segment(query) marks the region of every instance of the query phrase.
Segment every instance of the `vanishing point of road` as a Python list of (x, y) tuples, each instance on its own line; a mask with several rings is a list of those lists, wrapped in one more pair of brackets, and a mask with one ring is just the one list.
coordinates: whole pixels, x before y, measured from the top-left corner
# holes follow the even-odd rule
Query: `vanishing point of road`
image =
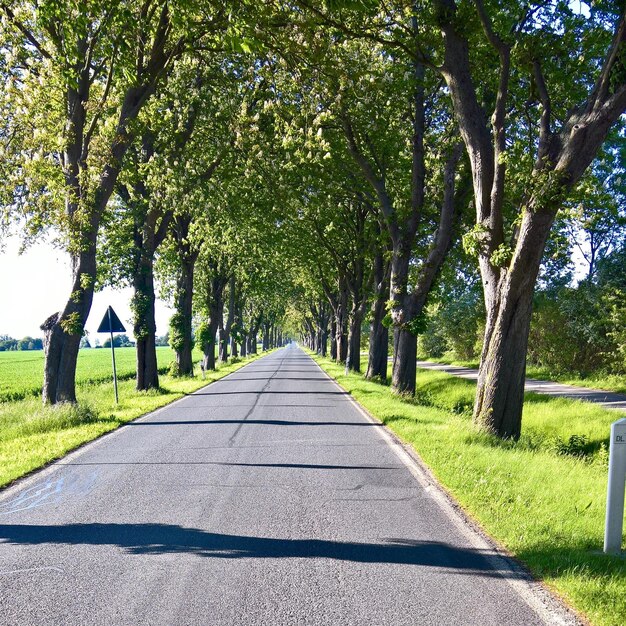
[(125, 426), (8, 489), (0, 495), (0, 623), (8, 625), (230, 625), (481, 625), (574, 624), (575, 619), (465, 522), (427, 474), (380, 424), (374, 422), (301, 350), (293, 345), (260, 359), (196, 393)]

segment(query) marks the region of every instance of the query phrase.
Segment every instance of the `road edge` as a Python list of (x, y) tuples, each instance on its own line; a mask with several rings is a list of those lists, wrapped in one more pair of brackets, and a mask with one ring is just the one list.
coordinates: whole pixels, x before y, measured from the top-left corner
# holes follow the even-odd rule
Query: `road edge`
[[(494, 570), (509, 584), (529, 607), (547, 624), (562, 626), (592, 626), (587, 618), (566, 603), (564, 599), (543, 582), (535, 578), (529, 570), (512, 554), (484, 530), (478, 521), (465, 511), (448, 490), (441, 484), (413, 446), (404, 441), (364, 407), (308, 353), (303, 350), (331, 382), (347, 396), (354, 408), (370, 422), (383, 427), (375, 429), (389, 445), (399, 459), (407, 468), (416, 480), (433, 499), (457, 528), (476, 550), (490, 550), (496, 554), (484, 556), (494, 565)], [(506, 570), (515, 574), (514, 577), (504, 575)]]

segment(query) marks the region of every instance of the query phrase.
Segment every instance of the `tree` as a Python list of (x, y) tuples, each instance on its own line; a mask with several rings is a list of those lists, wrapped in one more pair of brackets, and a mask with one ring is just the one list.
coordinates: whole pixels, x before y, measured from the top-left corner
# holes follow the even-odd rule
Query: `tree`
[[(113, 346), (118, 348), (123, 347), (132, 347), (136, 344), (132, 343), (126, 334), (120, 334), (118, 335), (114, 335), (113, 340)], [(107, 348), (111, 348), (111, 338), (106, 338), (101, 347)]]
[(10, 51), (3, 69), (8, 85), (5, 92), (12, 104), (10, 116), (4, 121), (3, 136), (12, 138), (10, 155), (5, 164), (11, 173), (7, 178), (5, 197), (27, 217), (30, 231), (35, 232), (46, 223), (55, 223), (71, 256), (73, 281), (71, 293), (63, 310), (50, 316), (42, 326), (45, 334), (44, 403), (75, 402), (75, 376), (77, 356), (84, 325), (90, 310), (96, 278), (96, 241), (102, 217), (120, 172), (125, 154), (133, 139), (133, 122), (185, 46), (187, 33), (183, 33), (186, 13), (180, 3), (146, 1), (142, 4), (101, 0), (86, 4), (47, 2), (1, 3), (0, 8), (7, 26), (3, 31), (3, 48)]
[[(623, 9), (594, 9), (589, 18), (576, 13), (570, 5), (547, 3), (524, 6), (520, 15), (519, 4), (491, 16), (490, 6), (480, 0), (474, 0), (475, 12), (469, 13), (454, 0), (436, 0), (434, 17), (442, 35), (443, 59), (437, 66), (449, 89), (458, 125), (471, 162), (476, 210), (475, 249), (479, 259), (486, 309), (486, 326), (473, 419), (486, 430), (502, 437), (518, 438), (520, 434), (527, 347), (533, 290), (549, 233), (557, 212), (598, 152), (608, 133), (626, 109), (626, 83), (622, 59), (626, 38), (626, 16)], [(511, 106), (512, 97), (520, 94), (510, 85), (515, 68), (533, 91), (523, 113), (537, 113), (537, 123), (526, 122), (536, 159), (529, 169), (517, 172), (507, 157), (507, 129), (514, 124), (520, 110)], [(520, 207), (508, 240), (505, 229), (507, 182), (516, 173), (525, 190), (521, 196), (509, 195)], [(497, 85), (490, 81), (485, 70), (496, 58), (499, 66)], [(491, 84), (496, 96), (484, 98), (484, 84)], [(483, 55), (480, 64), (471, 59), (470, 52)]]

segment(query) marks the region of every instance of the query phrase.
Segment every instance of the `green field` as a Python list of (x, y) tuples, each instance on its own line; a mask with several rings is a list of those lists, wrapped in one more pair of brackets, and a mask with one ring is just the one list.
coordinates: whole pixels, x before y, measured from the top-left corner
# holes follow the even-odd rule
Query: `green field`
[(414, 448), (444, 486), (473, 518), (492, 536), (529, 567), (532, 573), (555, 590), (596, 625), (619, 626), (626, 624), (626, 559), (602, 554), (607, 482), (609, 427), (621, 415), (589, 403), (526, 393), (521, 440), (517, 442), (501, 440), (478, 432), (471, 420), (475, 383), (442, 373), (423, 370), (418, 371), (416, 398), (410, 400), (394, 395), (387, 386), (366, 380), (361, 375), (344, 373), (344, 367), (315, 356), (320, 365), (374, 415)]
[[(0, 353), (0, 402), (17, 400), (40, 394), (42, 389), (44, 358), (44, 351), (8, 351)], [(111, 350), (106, 348), (98, 349), (81, 349), (79, 353), (76, 381), (79, 385), (90, 384), (112, 380)], [(120, 380), (134, 378), (136, 369), (136, 348), (128, 347), (115, 349), (117, 374)], [(173, 351), (168, 347), (157, 347), (157, 356), (160, 373), (165, 373), (174, 357)], [(202, 358), (199, 352), (193, 356), (198, 361)]]

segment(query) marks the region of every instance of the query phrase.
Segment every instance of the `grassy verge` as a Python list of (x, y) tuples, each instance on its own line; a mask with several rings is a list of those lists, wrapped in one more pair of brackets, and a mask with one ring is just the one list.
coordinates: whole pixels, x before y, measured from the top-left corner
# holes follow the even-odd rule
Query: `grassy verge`
[(533, 394), (526, 395), (522, 438), (517, 442), (505, 442), (478, 432), (472, 425), (471, 414), (475, 385), (471, 382), (438, 372), (422, 371), (418, 373), (416, 398), (410, 401), (393, 395), (387, 386), (365, 380), (360, 374), (345, 375), (343, 368), (326, 359), (315, 357), (319, 364), (366, 408), (405, 441), (411, 444), (445, 487), (484, 528), (527, 566), (536, 577), (544, 581), (597, 626), (621, 626), (626, 623), (626, 559), (601, 555), (605, 509), (609, 424), (616, 419), (616, 414), (587, 403)]
[[(583, 378), (570, 373), (562, 373), (554, 372), (547, 368), (529, 365), (527, 368), (527, 377), (540, 380), (548, 380), (570, 385), (609, 391), (617, 393), (626, 393), (626, 376), (622, 376), (613, 374), (595, 373)], [(477, 369), (479, 364), (478, 361), (465, 361), (446, 357), (434, 358), (422, 354), (417, 356), (419, 359), (447, 365), (453, 365)]]
[(160, 377), (161, 389), (157, 391), (141, 392), (135, 391), (135, 380), (124, 380), (119, 383), (119, 404), (115, 405), (112, 382), (83, 384), (77, 387), (78, 405), (42, 406), (40, 398), (30, 397), (17, 401), (0, 403), (0, 487), (5, 486), (14, 480), (63, 456), (73, 449), (106, 433), (129, 421), (169, 403), (233, 372), (262, 355), (258, 355), (219, 366), (215, 372), (207, 372), (205, 380), (198, 376), (190, 378), (176, 378), (166, 375)]

